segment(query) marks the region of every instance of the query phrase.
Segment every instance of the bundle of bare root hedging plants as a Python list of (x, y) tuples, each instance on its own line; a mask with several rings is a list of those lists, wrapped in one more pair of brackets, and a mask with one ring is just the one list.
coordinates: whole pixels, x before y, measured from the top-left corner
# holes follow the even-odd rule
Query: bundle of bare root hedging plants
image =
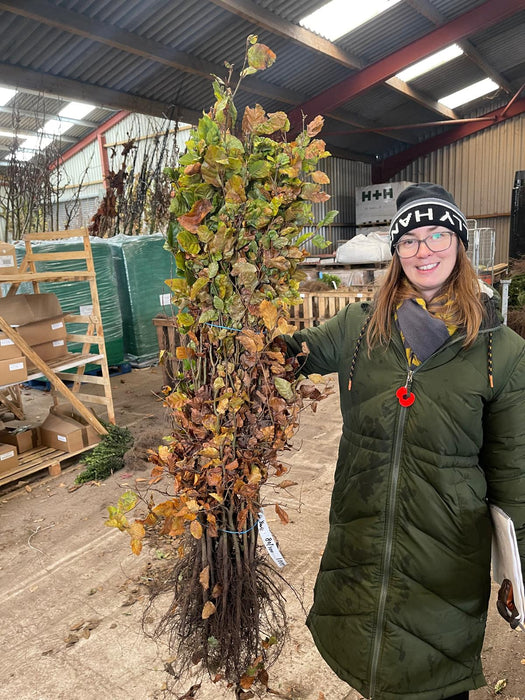
[[(247, 107), (238, 125), (232, 83), (233, 66), (228, 65), (229, 77), (214, 80), (215, 105), (192, 133), (178, 167), (169, 171), (173, 186), (172, 217), (166, 240), (174, 255), (180, 276), (170, 281), (181, 340), (176, 350), (180, 370), (164, 398), (174, 430), (152, 456), (151, 498), (146, 516), (130, 524), (124, 513), (136, 505), (138, 497), (128, 492), (110, 512), (108, 523), (130, 533), (132, 550), (138, 554), (149, 537), (170, 536), (179, 553), (168, 581), (172, 598), (157, 631), (168, 637), (175, 652), (172, 668), (177, 675), (198, 661), (215, 678), (223, 678), (252, 698), (250, 687), (267, 683), (267, 667), (276, 659), (285, 638), (286, 626), (282, 579), (258, 541), (258, 516), (262, 507), (261, 486), (288, 471), (278, 460), (298, 428), (300, 411), (322, 398), (329, 389), (317, 377), (303, 378), (299, 372), (307, 347), (300, 357), (287, 358), (283, 334), (291, 333), (290, 308), (299, 301), (300, 262), (306, 257), (305, 242), (325, 245), (318, 229), (332, 222), (337, 212), (331, 212), (314, 227), (311, 204), (330, 198), (321, 188), (330, 180), (318, 167), (319, 160), (330, 156), (318, 135), (324, 120), (317, 116), (291, 141), (286, 140), (290, 122), (283, 111), (266, 115), (261, 106)], [(271, 66), (276, 56), (255, 37), (248, 37), (245, 64), (238, 79)], [(271, 503), (283, 522), (289, 517), (279, 503)], [(165, 499), (157, 503), (159, 492)]]

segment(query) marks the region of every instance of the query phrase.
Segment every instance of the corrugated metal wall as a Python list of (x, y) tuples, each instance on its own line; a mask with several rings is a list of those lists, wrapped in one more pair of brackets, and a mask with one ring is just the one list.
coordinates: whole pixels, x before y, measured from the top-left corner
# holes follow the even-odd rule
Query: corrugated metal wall
[(330, 179), (330, 185), (326, 185), (324, 189), (331, 195), (331, 199), (324, 203), (313, 205), (314, 221), (319, 221), (331, 210), (338, 210), (339, 214), (331, 226), (321, 231), (326, 239), (332, 242), (332, 246), (322, 250), (307, 244), (308, 250), (314, 254), (321, 253), (333, 253), (340, 243), (353, 237), (356, 229), (355, 218), (355, 194), (356, 188), (370, 184), (371, 180), (371, 168), (370, 164), (333, 157), (330, 157), (319, 162), (319, 169), (324, 171)]
[(511, 200), (513, 185), (516, 171), (525, 169), (525, 114), (471, 136), (417, 160), (397, 175), (395, 180), (429, 181), (439, 183), (452, 192), (459, 206), (468, 218), (476, 220), (479, 227), (493, 228), (496, 232), (495, 264), (508, 261)]

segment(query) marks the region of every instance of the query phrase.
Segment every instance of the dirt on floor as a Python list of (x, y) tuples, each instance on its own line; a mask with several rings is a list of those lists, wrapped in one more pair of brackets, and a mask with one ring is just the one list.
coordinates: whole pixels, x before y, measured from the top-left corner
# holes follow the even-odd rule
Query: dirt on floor
[[(155, 366), (112, 378), (117, 424), (129, 426), (137, 440), (124, 468), (105, 481), (75, 486), (75, 478), (83, 468), (76, 459), (65, 464), (59, 477), (49, 477), (44, 471), (0, 488), (0, 612), (2, 623), (2, 660), (0, 666), (0, 700), (158, 700), (165, 698), (208, 700), (234, 698), (233, 690), (207, 678), (189, 677), (170, 690), (170, 651), (162, 640), (154, 641), (142, 633), (142, 614), (147, 604), (147, 585), (169, 562), (170, 552), (154, 545), (137, 557), (130, 552), (128, 536), (104, 526), (108, 505), (114, 504), (126, 489), (143, 490), (149, 474), (146, 449), (155, 447), (170, 428), (158, 393), (162, 383), (161, 370)], [(290, 633), (281, 657), (270, 670), (270, 696), (300, 700), (358, 700), (361, 696), (336, 677), (320, 657), (304, 624), (328, 527), (328, 512), (340, 426), (337, 395), (320, 403), (316, 414), (305, 412), (294, 450), (286, 455), (290, 478), (298, 485), (279, 491), (279, 500), (291, 518), (285, 527), (270, 508), (265, 516), (288, 565), (281, 571), (296, 591), (284, 588)], [(472, 700), (494, 698), (525, 700), (525, 633), (511, 630), (497, 613), (492, 599), (483, 657), (487, 686), (470, 694)], [(52, 400), (45, 392), (23, 389), (27, 419), (42, 421)], [(272, 500), (271, 486), (267, 486), (268, 501)]]

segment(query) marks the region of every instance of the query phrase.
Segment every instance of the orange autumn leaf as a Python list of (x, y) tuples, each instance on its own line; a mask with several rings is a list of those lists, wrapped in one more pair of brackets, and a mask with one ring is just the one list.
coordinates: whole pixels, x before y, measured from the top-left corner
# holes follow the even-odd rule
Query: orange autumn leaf
[(284, 480), (278, 484), (280, 488), (284, 489), (293, 486), (297, 485), (298, 482), (293, 481), (289, 480)]
[(204, 604), (201, 615), (202, 619), (207, 619), (216, 612), (216, 606), (210, 601), (208, 601)]
[(315, 183), (320, 184), (329, 184), (330, 180), (328, 176), (325, 172), (319, 170), (312, 172), (312, 178)]
[(288, 524), (289, 522), (289, 517), (285, 510), (277, 504), (275, 506), (275, 510), (278, 515), (280, 519), (282, 524)]
[(199, 540), (201, 539), (203, 534), (203, 530), (202, 526), (199, 521), (195, 519), (191, 522), (190, 526), (190, 530), (191, 534), (195, 539)]
[(199, 576), (199, 580), (204, 590), (208, 590), (209, 586), (209, 581), (210, 569), (208, 564), (201, 572)]
[(178, 221), (183, 228), (192, 233), (197, 233), (198, 227), (206, 216), (213, 208), (212, 201), (205, 199), (195, 202), (190, 211), (183, 215), (178, 217)]
[(307, 135), (311, 138), (315, 136), (320, 132), (323, 127), (324, 123), (324, 119), (321, 115), (317, 115), (307, 126)]

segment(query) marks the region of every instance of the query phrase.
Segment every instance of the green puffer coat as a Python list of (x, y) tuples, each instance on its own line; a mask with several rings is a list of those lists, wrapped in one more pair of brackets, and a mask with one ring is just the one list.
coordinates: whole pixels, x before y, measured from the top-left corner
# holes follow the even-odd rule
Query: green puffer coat
[[(497, 504), (513, 518), (520, 544), (522, 565), (525, 569), (525, 341), (499, 322), (481, 330), (475, 343), (465, 351), (457, 333), (414, 371), (411, 388), (416, 400), (410, 407), (401, 407), (395, 391), (407, 383), (408, 368), (404, 347), (397, 331), (388, 347), (373, 349), (370, 356), (364, 340), (357, 358), (351, 391), (347, 386), (356, 342), (369, 309), (367, 304), (352, 304), (322, 326), (300, 331), (287, 339), (290, 351), (298, 354), (304, 341), (310, 350), (304, 373), (338, 373), (343, 424), (330, 511), (330, 529), (315, 588), (314, 603), (307, 621), (321, 655), (338, 675), (366, 697), (375, 700), (438, 700), (485, 684), (480, 660), (490, 587), (491, 525), (487, 501)], [(493, 330), (493, 388), (489, 385), (489, 330)]]

